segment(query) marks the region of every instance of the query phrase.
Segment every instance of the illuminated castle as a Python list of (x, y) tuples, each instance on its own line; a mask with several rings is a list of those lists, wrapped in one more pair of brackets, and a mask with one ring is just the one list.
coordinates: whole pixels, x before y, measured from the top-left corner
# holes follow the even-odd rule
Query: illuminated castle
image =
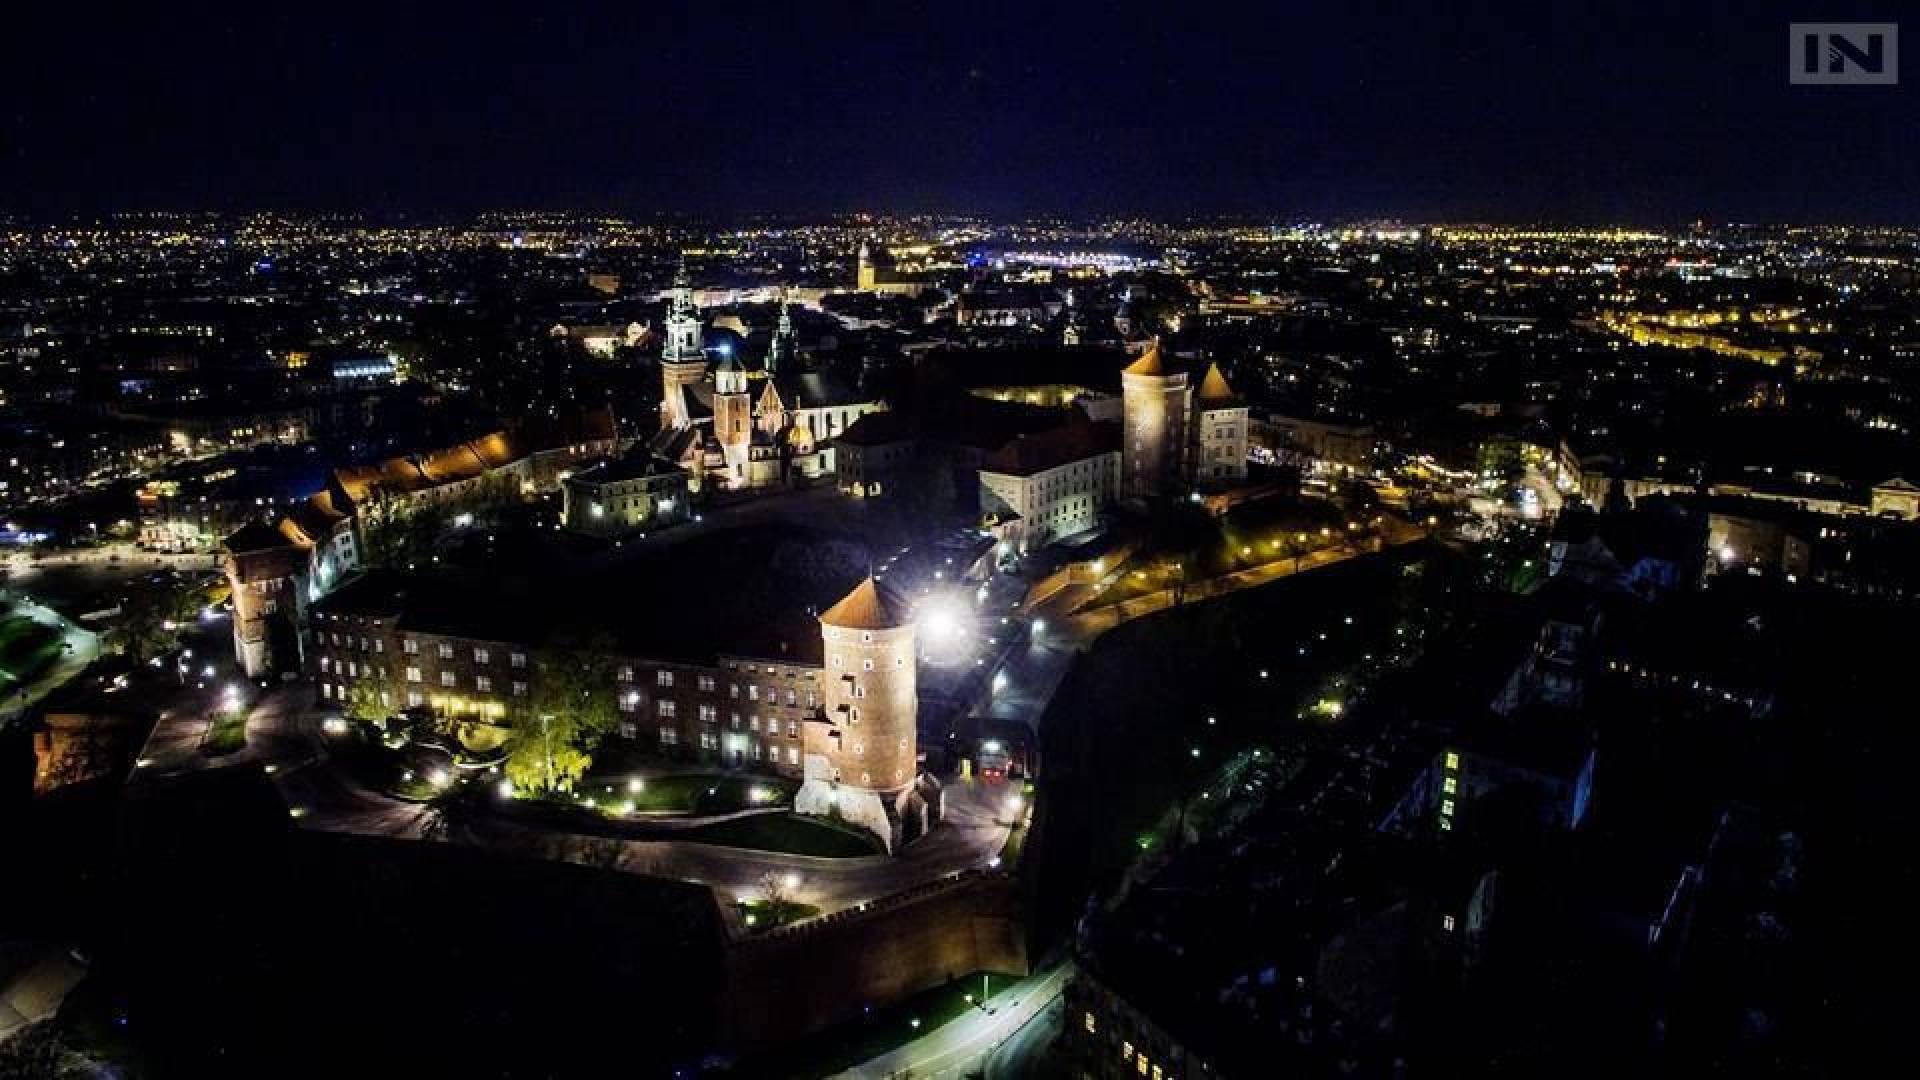
[(939, 817), (940, 799), (938, 784), (918, 772), (915, 628), (899, 605), (870, 577), (820, 617), (825, 663), (822, 681), (822, 715), (803, 724), (804, 781), (794, 803), (797, 812), (834, 817), (876, 833), (892, 852), (923, 833)]
[(1157, 337), (1122, 373), (1123, 438), (1122, 447), (1122, 495), (1134, 500), (1150, 500), (1200, 488), (1227, 486), (1246, 479), (1248, 408), (1234, 393), (1216, 364), (1209, 364), (1197, 388), (1191, 385), (1189, 372), (1165, 361)]

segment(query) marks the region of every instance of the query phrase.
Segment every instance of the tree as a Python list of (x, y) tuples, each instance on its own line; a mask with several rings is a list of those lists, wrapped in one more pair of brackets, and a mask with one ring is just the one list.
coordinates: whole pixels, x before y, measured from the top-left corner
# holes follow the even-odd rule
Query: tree
[(784, 877), (772, 871), (768, 871), (762, 875), (759, 883), (769, 923), (776, 926), (784, 922), (792, 900)]
[(536, 652), (532, 659), (532, 691), (526, 713), (533, 718), (548, 716), (566, 727), (576, 744), (589, 751), (618, 728), (619, 718), (615, 687), (615, 670), (611, 658), (618, 646), (603, 634), (584, 641), (561, 640)]
[(387, 713), (386, 705), (380, 700), (380, 683), (372, 678), (360, 678), (349, 683), (346, 698), (345, 711), (348, 716), (362, 721), (373, 721), (383, 719)]
[(505, 762), (506, 775), (517, 790), (529, 791), (551, 796), (571, 790), (591, 763), (591, 756), (580, 747), (581, 731), (575, 722), (554, 714), (518, 724), (508, 743), (508, 756)]
[(54, 1020), (43, 1020), (26, 1027), (0, 1042), (0, 1080), (61, 1080), (94, 1075), (93, 1064), (71, 1047), (63, 1029)]

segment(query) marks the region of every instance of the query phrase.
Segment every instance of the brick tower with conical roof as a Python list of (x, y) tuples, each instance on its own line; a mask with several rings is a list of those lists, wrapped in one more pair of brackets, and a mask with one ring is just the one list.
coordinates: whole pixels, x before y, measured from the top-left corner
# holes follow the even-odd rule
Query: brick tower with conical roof
[(1187, 372), (1164, 362), (1157, 337), (1150, 342), (1143, 353), (1122, 371), (1123, 429), (1122, 494), (1129, 499), (1146, 500), (1176, 494), (1184, 479), (1190, 394)]
[(873, 832), (892, 851), (923, 833), (938, 816), (938, 785), (920, 775), (917, 746), (917, 657), (915, 628), (905, 609), (871, 575), (819, 617), (824, 647), (822, 715), (803, 726), (804, 783), (796, 798), (796, 811), (835, 817)]

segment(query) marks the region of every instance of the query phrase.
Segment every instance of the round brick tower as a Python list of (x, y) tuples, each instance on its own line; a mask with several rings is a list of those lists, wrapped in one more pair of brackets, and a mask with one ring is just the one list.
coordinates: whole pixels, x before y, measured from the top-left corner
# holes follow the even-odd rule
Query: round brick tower
[(924, 832), (929, 822), (928, 802), (917, 762), (916, 630), (904, 610), (870, 576), (820, 617), (824, 648), (822, 715), (805, 726), (805, 781), (795, 803), (800, 812), (832, 815), (874, 831), (891, 850)]
[(1165, 366), (1157, 339), (1150, 343), (1145, 352), (1122, 372), (1123, 426), (1123, 495), (1132, 499), (1150, 499), (1176, 493), (1183, 471), (1189, 390), (1186, 372)]

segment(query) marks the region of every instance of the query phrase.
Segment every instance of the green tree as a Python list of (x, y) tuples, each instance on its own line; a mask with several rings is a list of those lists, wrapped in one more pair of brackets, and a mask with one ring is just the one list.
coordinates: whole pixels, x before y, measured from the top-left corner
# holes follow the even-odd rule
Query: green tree
[(582, 642), (562, 642), (539, 650), (532, 660), (532, 691), (527, 708), (516, 718), (515, 729), (508, 743), (507, 775), (517, 789), (537, 791), (548, 795), (570, 790), (591, 764), (591, 754), (619, 725), (612, 659), (614, 644), (601, 636)]
[(372, 678), (362, 678), (350, 682), (347, 690), (345, 711), (348, 716), (362, 721), (375, 721), (387, 716), (387, 707), (380, 699), (380, 682)]
[(550, 796), (571, 790), (591, 763), (591, 757), (580, 745), (582, 733), (576, 724), (557, 715), (544, 715), (518, 724), (508, 743), (508, 755), (504, 765), (506, 774), (516, 790), (534, 792)]
[(176, 637), (171, 627), (175, 600), (165, 591), (141, 588), (121, 600), (119, 617), (109, 632), (109, 641), (137, 665), (169, 649)]

